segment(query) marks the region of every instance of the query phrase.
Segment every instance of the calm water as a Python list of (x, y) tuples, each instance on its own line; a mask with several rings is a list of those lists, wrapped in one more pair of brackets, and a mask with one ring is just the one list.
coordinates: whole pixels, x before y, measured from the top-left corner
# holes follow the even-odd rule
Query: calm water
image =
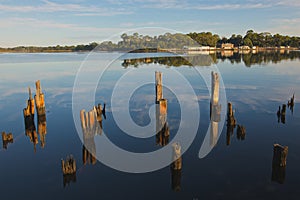
[[(141, 78), (151, 77), (154, 84), (147, 84), (137, 89), (132, 96), (129, 103), (130, 116), (137, 125), (144, 126), (150, 122), (149, 110), (154, 103), (155, 93), (153, 68), (163, 70), (163, 80), (168, 79), (173, 80), (172, 75), (168, 75), (168, 70), (176, 69), (189, 80), (197, 96), (195, 100), (200, 106), (201, 120), (193, 123), (199, 123), (199, 129), (192, 145), (182, 157), (182, 170), (174, 173), (169, 166), (154, 172), (139, 174), (120, 172), (110, 168), (99, 162), (83, 164), (83, 146), (75, 128), (72, 111), (72, 92), (76, 73), (87, 54), (68, 53), (64, 54), (0, 54), (0, 94), (0, 131), (13, 132), (14, 140), (6, 149), (0, 148), (1, 198), (10, 199), (81, 199), (85, 198), (114, 199), (280, 199), (299, 199), (300, 161), (299, 136), (300, 124), (300, 106), (297, 101), (300, 93), (300, 68), (299, 51), (282, 54), (237, 55), (212, 55), (212, 60), (218, 67), (225, 85), (227, 100), (232, 102), (238, 124), (244, 125), (246, 129), (245, 140), (238, 140), (235, 129), (229, 144), (225, 126), (217, 143), (211, 152), (203, 160), (197, 157), (209, 125), (209, 94), (204, 81), (186, 61), (167, 54), (130, 54), (114, 62), (103, 78), (103, 84), (99, 84), (96, 91), (96, 103), (106, 102), (106, 119), (102, 121), (103, 130), (110, 140), (124, 149), (136, 152), (146, 152), (160, 149), (155, 136), (145, 139), (139, 139), (127, 136), (117, 126), (112, 115), (110, 99), (114, 85), (121, 75), (131, 69), (143, 71)], [(47, 126), (46, 142), (43, 148), (40, 143), (34, 145), (26, 135), (23, 114), (28, 96), (27, 86), (35, 93), (35, 80), (41, 80), (42, 89), (45, 95)], [(284, 180), (280, 183), (272, 180), (273, 143), (279, 143), (289, 147)], [(171, 141), (178, 129), (180, 120), (194, 121), (191, 119), (180, 119), (180, 105), (171, 89), (164, 88), (164, 97), (168, 99), (168, 119)], [(61, 168), (61, 160), (72, 153), (77, 162), (76, 180), (65, 185)], [(279, 105), (286, 103), (295, 92), (295, 104), (293, 113), (287, 108), (285, 124), (278, 123), (276, 113)], [(196, 68), (209, 70), (210, 61), (201, 59), (202, 61)], [(102, 57), (108, 59), (112, 56), (122, 56), (117, 53), (101, 53)], [(148, 56), (148, 59), (131, 59)]]

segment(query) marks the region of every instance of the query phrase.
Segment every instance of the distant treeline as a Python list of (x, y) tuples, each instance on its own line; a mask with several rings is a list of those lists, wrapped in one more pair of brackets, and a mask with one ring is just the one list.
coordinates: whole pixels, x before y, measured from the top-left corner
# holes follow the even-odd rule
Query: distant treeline
[(157, 36), (141, 35), (137, 33), (133, 33), (132, 35), (122, 34), (120, 42), (114, 43), (111, 41), (105, 41), (99, 44), (99, 43), (94, 42), (87, 45), (63, 46), (36, 47), (32, 46), (28, 47), (23, 46), (11, 48), (0, 48), (0, 52), (69, 52), (90, 51), (94, 49), (101, 51), (129, 51), (137, 49), (181, 49), (185, 46), (201, 46), (220, 47), (224, 43), (232, 43), (236, 47), (243, 46), (247, 46), (251, 47), (255, 46), (262, 47), (276, 47), (287, 46), (295, 48), (300, 48), (300, 37), (292, 36), (285, 36), (278, 34), (273, 35), (267, 32), (257, 33), (252, 30), (248, 30), (244, 36), (233, 34), (230, 38), (222, 37), (222, 39), (219, 35), (208, 32), (195, 33), (195, 32), (186, 34), (176, 33), (175, 34), (167, 33)]

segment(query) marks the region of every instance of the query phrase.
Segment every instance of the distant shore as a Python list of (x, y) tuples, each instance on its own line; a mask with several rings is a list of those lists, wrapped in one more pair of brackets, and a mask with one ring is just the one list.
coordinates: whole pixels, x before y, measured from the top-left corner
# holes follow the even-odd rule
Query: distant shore
[[(245, 53), (271, 51), (291, 51), (300, 50), (299, 48), (289, 47), (282, 48), (278, 47), (258, 47), (254, 49), (243, 49), (236, 47), (235, 47), (231, 49), (213, 48), (206, 50), (198, 50), (180, 49), (174, 48), (168, 49), (154, 48), (150, 48), (131, 50), (95, 50), (97, 52), (117, 52), (138, 53), (156, 53), (161, 52), (178, 53), (199, 54), (210, 54), (216, 52), (239, 52), (245, 54)], [(4, 49), (0, 49), (0, 54), (3, 53), (87, 53), (93, 51), (93, 50), (82, 50), (78, 51), (66, 50), (44, 50), (40, 51), (34, 50), (20, 50)]]

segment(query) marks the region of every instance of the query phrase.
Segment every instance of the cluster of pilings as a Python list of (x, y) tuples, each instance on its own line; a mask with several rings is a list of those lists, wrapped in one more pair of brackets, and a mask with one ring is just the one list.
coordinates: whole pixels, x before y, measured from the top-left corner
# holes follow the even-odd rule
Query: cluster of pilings
[(228, 104), (227, 109), (228, 107), (227, 114), (227, 125), (226, 140), (226, 144), (227, 146), (230, 145), (231, 139), (234, 133), (234, 129), (235, 129), (237, 125), (237, 128), (236, 133), (238, 141), (239, 140), (244, 140), (246, 135), (246, 129), (243, 125), (237, 124), (237, 120), (235, 119), (232, 105), (229, 101)]
[(31, 90), (32, 89), (28, 88), (29, 92), (29, 99), (27, 100), (27, 104), (26, 108), (23, 109), (24, 120), (25, 126), (25, 133), (30, 139), (30, 140), (34, 145), (34, 151), (36, 151), (36, 144), (38, 144), (38, 136), (36, 131), (36, 127), (34, 122), (35, 106), (36, 106), (37, 115), (38, 129), (38, 133), (40, 137), (41, 147), (44, 148), (46, 142), (45, 140), (47, 131), (46, 124), (46, 113), (44, 95), (41, 88), (40, 82), (39, 80), (35, 82), (36, 88), (36, 94), (34, 99), (33, 100)]
[(169, 143), (169, 139), (170, 133), (168, 124), (167, 119), (167, 109), (168, 107), (167, 102), (168, 104), (167, 99), (164, 99), (163, 96), (162, 74), (162, 73), (157, 71), (155, 73), (155, 80), (156, 100), (156, 126), (156, 144), (161, 146), (165, 146)]
[[(156, 105), (156, 144), (160, 146), (164, 146), (168, 144), (169, 142), (170, 132), (167, 120), (168, 100), (163, 98), (163, 90), (162, 77), (162, 73), (156, 70), (155, 75), (155, 85), (156, 97), (155, 101)], [(180, 144), (177, 142), (172, 144), (172, 162), (170, 166), (171, 174), (171, 186), (172, 190), (176, 191), (180, 191), (181, 187), (181, 171), (182, 167), (181, 148)]]
[(105, 105), (106, 107), (105, 103), (102, 109), (102, 107), (100, 103), (91, 110), (87, 112), (85, 110), (81, 110), (80, 113), (80, 117), (83, 135), (83, 139), (84, 143), (82, 153), (82, 157), (83, 163), (84, 165), (89, 164), (96, 164), (97, 160), (96, 159), (96, 147), (95, 143), (94, 138), (97, 135), (101, 135), (102, 133), (102, 115), (105, 119), (106, 118), (105, 111)]
[(73, 157), (72, 155), (68, 156), (67, 156), (66, 160), (61, 159), (61, 164), (63, 175), (63, 183), (64, 187), (72, 182), (76, 182), (76, 161)]
[(6, 149), (7, 149), (9, 143), (13, 143), (13, 134), (12, 133), (8, 133), (2, 132), (2, 136), (3, 148)]
[(280, 105), (277, 112), (278, 123), (280, 123), (280, 122), (284, 124), (286, 123), (286, 111), (287, 105), (288, 107), (291, 111), (292, 115), (293, 114), (295, 101), (295, 94), (293, 94), (293, 96), (289, 99), (287, 104), (283, 104), (282, 107)]

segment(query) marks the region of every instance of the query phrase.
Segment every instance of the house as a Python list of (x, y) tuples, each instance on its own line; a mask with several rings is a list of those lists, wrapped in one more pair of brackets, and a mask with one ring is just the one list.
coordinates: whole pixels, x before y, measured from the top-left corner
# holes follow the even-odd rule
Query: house
[(234, 48), (234, 44), (230, 43), (223, 43), (221, 46), (222, 49), (227, 50), (233, 50)]

